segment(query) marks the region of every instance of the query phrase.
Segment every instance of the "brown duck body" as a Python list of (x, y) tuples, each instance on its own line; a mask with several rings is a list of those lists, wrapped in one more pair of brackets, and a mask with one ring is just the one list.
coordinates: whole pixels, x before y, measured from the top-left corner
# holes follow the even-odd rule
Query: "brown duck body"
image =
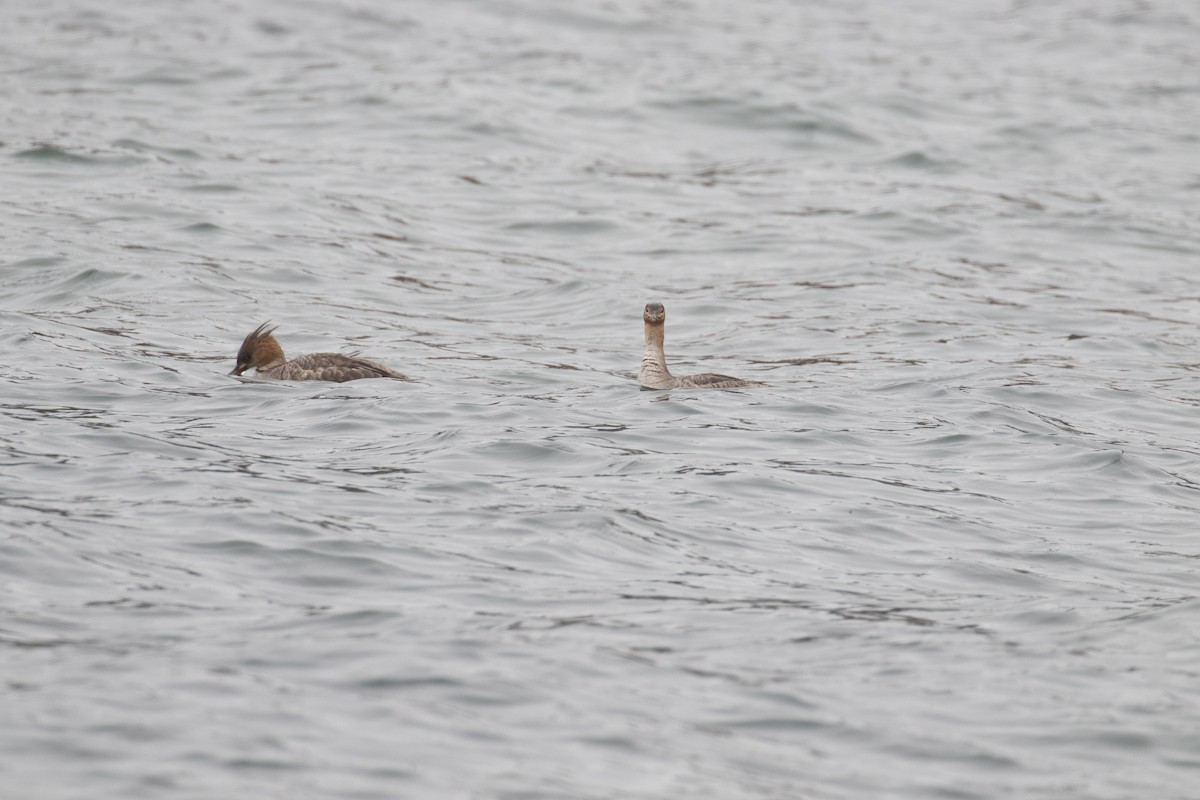
[(638, 377), (639, 385), (647, 389), (705, 388), (724, 389), (766, 385), (762, 382), (745, 380), (720, 374), (706, 373), (677, 377), (672, 375), (666, 366), (664, 350), (665, 318), (665, 309), (661, 303), (651, 302), (646, 305), (643, 316), (645, 337), (645, 348)]
[(250, 368), (256, 369), (256, 376), (282, 380), (313, 380), (339, 382), (371, 378), (406, 379), (404, 375), (376, 362), (358, 357), (332, 353), (318, 353), (304, 355), (288, 360), (278, 342), (272, 334), (275, 328), (268, 328), (268, 323), (264, 323), (247, 335), (238, 353), (235, 367), (230, 374), (241, 375)]

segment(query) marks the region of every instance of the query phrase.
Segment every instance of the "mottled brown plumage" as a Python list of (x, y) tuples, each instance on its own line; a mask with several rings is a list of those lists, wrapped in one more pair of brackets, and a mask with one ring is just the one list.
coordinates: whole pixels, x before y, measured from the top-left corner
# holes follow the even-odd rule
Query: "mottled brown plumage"
[(334, 353), (319, 353), (304, 355), (288, 360), (278, 342), (272, 334), (277, 329), (264, 323), (246, 336), (238, 352), (235, 368), (229, 374), (241, 376), (247, 369), (254, 368), (258, 377), (286, 380), (314, 380), (340, 382), (371, 378), (384, 378), (407, 379), (403, 375), (376, 362), (361, 358)]
[(644, 388), (653, 389), (692, 388), (713, 388), (722, 389), (766, 385), (761, 382), (744, 380), (719, 374), (705, 373), (678, 377), (671, 375), (666, 365), (663, 346), (665, 329), (665, 307), (660, 303), (652, 302), (645, 305), (644, 314), (645, 349), (638, 377), (639, 384)]

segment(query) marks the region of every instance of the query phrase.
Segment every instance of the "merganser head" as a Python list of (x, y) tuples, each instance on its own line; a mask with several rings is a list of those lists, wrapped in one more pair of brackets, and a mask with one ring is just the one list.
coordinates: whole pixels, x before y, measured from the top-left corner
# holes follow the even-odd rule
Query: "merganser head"
[(665, 320), (665, 308), (661, 303), (655, 302), (649, 302), (645, 307), (643, 316), (644, 322), (648, 325), (662, 325)]
[(228, 374), (241, 376), (247, 369), (259, 367), (284, 358), (282, 349), (272, 334), (276, 328), (270, 326), (269, 322), (261, 325), (245, 337), (237, 355), (235, 368)]

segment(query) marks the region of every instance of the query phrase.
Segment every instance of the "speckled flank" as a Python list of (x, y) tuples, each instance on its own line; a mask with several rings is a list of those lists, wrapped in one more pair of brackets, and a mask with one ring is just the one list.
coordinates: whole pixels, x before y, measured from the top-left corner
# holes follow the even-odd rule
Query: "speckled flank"
[(766, 385), (762, 382), (745, 380), (729, 376), (707, 373), (678, 377), (671, 375), (666, 365), (664, 352), (665, 308), (661, 303), (651, 302), (646, 305), (644, 312), (645, 349), (638, 377), (639, 384), (644, 388), (655, 389), (694, 388), (734, 388)]
[(371, 378), (388, 378), (405, 379), (405, 376), (390, 369), (379, 363), (362, 358), (333, 353), (315, 353), (297, 357), (289, 361), (258, 369), (257, 374), (264, 377), (286, 380), (316, 380), (340, 382)]

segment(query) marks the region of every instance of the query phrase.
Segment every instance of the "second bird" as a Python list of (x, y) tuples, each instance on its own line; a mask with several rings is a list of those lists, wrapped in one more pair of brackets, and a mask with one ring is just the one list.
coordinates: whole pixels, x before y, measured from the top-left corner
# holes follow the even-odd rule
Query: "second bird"
[(678, 377), (671, 375), (666, 365), (664, 351), (665, 308), (661, 303), (651, 302), (646, 305), (643, 314), (645, 338), (645, 349), (637, 381), (643, 388), (656, 389), (691, 388), (715, 388), (722, 389), (766, 385), (761, 382), (745, 380), (719, 374), (705, 373)]

